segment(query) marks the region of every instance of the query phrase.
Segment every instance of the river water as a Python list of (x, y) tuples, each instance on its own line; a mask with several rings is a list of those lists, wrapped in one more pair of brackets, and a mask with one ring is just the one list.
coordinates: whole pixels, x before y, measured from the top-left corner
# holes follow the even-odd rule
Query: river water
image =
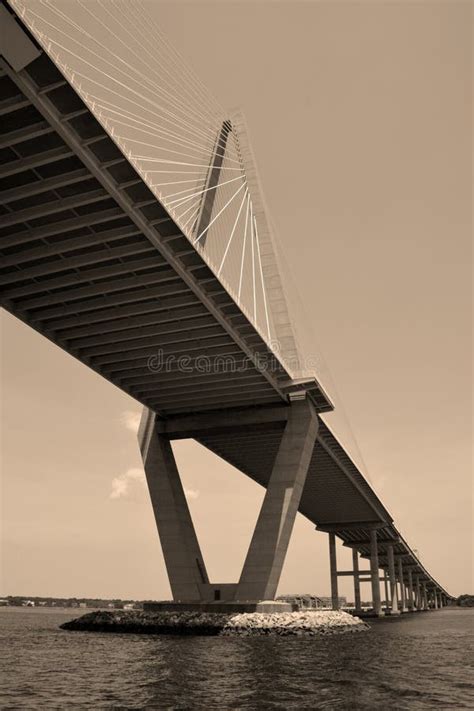
[(400, 619), (375, 621), (369, 632), (320, 638), (270, 638), (168, 637), (67, 632), (58, 629), (60, 623), (78, 616), (78, 610), (0, 608), (0, 707), (3, 711), (21, 709), (48, 711), (55, 709), (253, 709), (474, 709), (474, 610), (452, 609), (407, 615)]

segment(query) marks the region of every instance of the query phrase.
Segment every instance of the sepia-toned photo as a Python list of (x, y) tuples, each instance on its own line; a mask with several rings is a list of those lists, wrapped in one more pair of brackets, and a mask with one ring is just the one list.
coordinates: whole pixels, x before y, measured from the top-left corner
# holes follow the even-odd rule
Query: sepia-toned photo
[(473, 0), (0, 0), (0, 240), (1, 340), (0, 707), (6, 711), (147, 710), (422, 710), (474, 708), (472, 324), (472, 98)]

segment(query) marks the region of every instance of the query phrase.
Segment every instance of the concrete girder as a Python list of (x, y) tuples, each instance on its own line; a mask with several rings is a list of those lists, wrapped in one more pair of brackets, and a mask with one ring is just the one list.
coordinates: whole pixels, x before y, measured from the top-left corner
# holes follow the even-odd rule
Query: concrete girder
[(40, 121), (30, 126), (6, 133), (1, 135), (0, 140), (0, 149), (18, 144), (53, 132), (54, 130), (47, 121)]
[(123, 219), (124, 215), (120, 208), (115, 207), (87, 215), (75, 217), (55, 222), (39, 228), (34, 228), (2, 237), (2, 249), (13, 246), (17, 246), (59, 234), (64, 234), (84, 227), (88, 227), (102, 223), (112, 221), (119, 219)]
[(177, 321), (173, 319), (168, 325), (164, 322), (157, 322), (154, 320), (152, 324), (126, 329), (106, 333), (101, 336), (97, 336), (79, 339), (74, 339), (74, 343), (71, 347), (83, 349), (117, 344), (136, 340), (134, 339), (165, 335), (187, 331), (193, 331), (200, 328), (216, 325), (214, 318), (206, 313), (198, 312), (195, 316)]
[(102, 324), (106, 327), (113, 322), (120, 323), (125, 319), (158, 312), (167, 313), (176, 309), (182, 309), (188, 306), (194, 306), (199, 303), (192, 292), (188, 291), (181, 294), (168, 294), (156, 293), (150, 294), (148, 289), (144, 299), (149, 301), (145, 304), (140, 300), (122, 306), (118, 310), (113, 302), (107, 304), (93, 312), (79, 315), (75, 314), (62, 318), (53, 319), (48, 325), (51, 330), (55, 331), (68, 332), (80, 330), (84, 328), (92, 328), (96, 329), (98, 324)]
[[(128, 245), (117, 248), (110, 247), (100, 251), (69, 257), (65, 260), (59, 258), (68, 252), (99, 244), (104, 244), (135, 236), (140, 233), (135, 226), (125, 226), (101, 232), (73, 237), (51, 244), (44, 243), (39, 247), (23, 250), (19, 253), (9, 256), (2, 257), (2, 266), (18, 267), (19, 265), (45, 257), (57, 256), (58, 258), (55, 262), (48, 261), (47, 263), (39, 264), (22, 269), (22, 278), (30, 279), (63, 271), (67, 269), (74, 269), (93, 264), (98, 264), (111, 258), (109, 255), (120, 257), (135, 253), (130, 251), (133, 247)], [(1, 275), (2, 285), (18, 281), (18, 271), (16, 270)], [(143, 252), (149, 248), (144, 245), (142, 249), (135, 243), (135, 247)], [(114, 253), (114, 249), (123, 250)], [(152, 246), (149, 251), (153, 251)]]
[(0, 171), (0, 179), (31, 170), (38, 167), (46, 165), (74, 156), (74, 152), (65, 145), (55, 148), (40, 152), (28, 157), (18, 159), (4, 163)]
[(7, 213), (0, 217), (0, 229), (9, 226), (41, 218), (70, 210), (86, 205), (98, 203), (103, 201), (110, 200), (110, 197), (103, 188), (96, 190), (92, 190), (66, 198), (55, 199), (33, 207)]
[(94, 345), (97, 338), (117, 335), (122, 332), (125, 334), (137, 328), (182, 321), (200, 317), (209, 313), (199, 302), (194, 302), (187, 305), (181, 306), (179, 305), (175, 308), (160, 308), (158, 304), (154, 306), (155, 310), (133, 317), (125, 317), (113, 319), (101, 324), (92, 324), (82, 327), (63, 329), (61, 334), (69, 341), (81, 340), (86, 345)]
[(14, 202), (46, 192), (81, 182), (90, 178), (88, 171), (84, 168), (81, 168), (46, 179), (42, 179), (8, 190), (0, 191), (0, 203), (5, 204)]

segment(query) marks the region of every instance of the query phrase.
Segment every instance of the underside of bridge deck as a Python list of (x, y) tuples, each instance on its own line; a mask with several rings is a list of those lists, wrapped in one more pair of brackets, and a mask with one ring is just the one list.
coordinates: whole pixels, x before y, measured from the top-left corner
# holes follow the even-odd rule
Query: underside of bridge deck
[[(40, 50), (34, 61), (16, 71), (4, 57), (1, 61), (0, 196), (1, 297), (4, 307), (122, 389), (161, 415), (220, 407), (281, 402), (292, 387), (288, 374), (258, 333), (135, 170), (46, 54)], [(315, 380), (306, 385), (319, 412), (332, 407)], [(37, 49), (33, 39), (23, 32), (22, 39)]]

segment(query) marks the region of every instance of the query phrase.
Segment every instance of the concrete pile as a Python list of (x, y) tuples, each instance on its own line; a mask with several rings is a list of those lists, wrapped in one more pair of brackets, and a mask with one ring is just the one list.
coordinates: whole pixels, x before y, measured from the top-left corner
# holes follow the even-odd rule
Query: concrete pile
[(311, 636), (364, 631), (369, 626), (358, 618), (341, 611), (314, 611), (267, 613), (222, 613), (187, 611), (169, 612), (117, 611), (95, 611), (60, 626), (64, 630), (148, 634), (210, 635), (241, 636), (266, 635), (286, 635)]

